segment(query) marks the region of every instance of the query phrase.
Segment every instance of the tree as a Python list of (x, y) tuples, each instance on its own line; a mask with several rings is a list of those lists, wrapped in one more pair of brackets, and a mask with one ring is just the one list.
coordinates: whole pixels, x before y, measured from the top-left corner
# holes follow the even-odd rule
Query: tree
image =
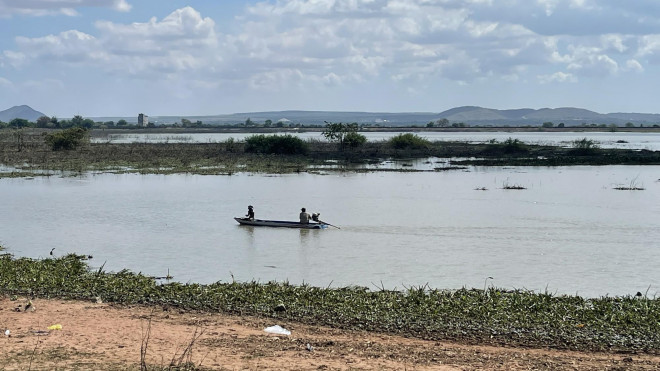
[(628, 128), (630, 128), (635, 126), (632, 122), (628, 122), (624, 125)]
[(322, 133), (322, 134), (328, 141), (335, 142), (339, 143), (340, 150), (344, 150), (344, 143), (346, 135), (350, 133), (357, 133), (358, 129), (358, 124), (356, 123), (347, 124), (339, 123), (330, 123), (326, 122), (326, 127)]
[(266, 120), (265, 121), (265, 127), (271, 127), (272, 123), (272, 120), (268, 119)]
[(566, 125), (562, 122), (563, 123), (559, 123), (557, 127), (560, 128), (564, 128), (565, 126)]
[(9, 126), (13, 128), (21, 128), (29, 126), (29, 121), (25, 119), (19, 118), (14, 118), (9, 122)]
[(127, 124), (126, 120), (122, 119), (118, 120), (118, 121), (116, 125), (119, 126), (127, 126)]
[(190, 127), (191, 125), (191, 121), (188, 119), (182, 118), (181, 121), (182, 126), (185, 127)]
[(552, 128), (554, 127), (554, 123), (552, 122), (544, 122), (542, 125), (543, 128)]
[(42, 116), (38, 118), (36, 122), (38, 128), (45, 128), (49, 126), (50, 122), (50, 118), (46, 116)]
[(52, 116), (50, 119), (50, 123), (56, 128), (60, 128), (61, 126), (61, 125), (56, 116)]
[(75, 115), (70, 121), (73, 127), (74, 126), (79, 127), (83, 127), (83, 121), (84, 121), (83, 117), (79, 115)]
[(434, 127), (434, 123), (435, 122), (431, 121), (426, 125), (427, 128), (431, 128)]
[(87, 129), (89, 129), (93, 128), (95, 123), (93, 123), (95, 122), (91, 119), (88, 118), (83, 120), (81, 126)]
[(443, 118), (436, 121), (436, 122), (439, 127), (448, 127), (449, 125), (449, 120), (447, 118)]

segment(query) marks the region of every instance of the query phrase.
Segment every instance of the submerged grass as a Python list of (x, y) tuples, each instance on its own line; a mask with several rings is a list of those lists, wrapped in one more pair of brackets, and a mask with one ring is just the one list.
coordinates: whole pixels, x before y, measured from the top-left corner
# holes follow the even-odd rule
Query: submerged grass
[(60, 258), (36, 260), (4, 254), (0, 256), (0, 294), (55, 298), (91, 300), (100, 297), (103, 301), (116, 303), (172, 306), (187, 310), (198, 310), (270, 317), (313, 325), (323, 325), (337, 328), (381, 332), (425, 339), (443, 340), (451, 339), (473, 343), (484, 343), (583, 350), (597, 350), (660, 353), (660, 299), (639, 296), (587, 298), (539, 293), (520, 290), (506, 291), (493, 288), (483, 289), (438, 290), (425, 287), (412, 287), (404, 291), (372, 290), (361, 287), (327, 288), (271, 282), (267, 283), (247, 282), (216, 283), (207, 285), (174, 283), (160, 284), (151, 278), (124, 270), (116, 273), (89, 269), (84, 256), (68, 255)]
[[(232, 140), (219, 143), (89, 143), (72, 150), (53, 151), (44, 141), (44, 134), (38, 131), (27, 131), (22, 133), (19, 142), (12, 136), (0, 134), (0, 164), (5, 166), (6, 170), (0, 172), (1, 177), (31, 176), (49, 176), (56, 172), (78, 174), (93, 171), (116, 173), (128, 172), (158, 174), (188, 173), (229, 175), (239, 172), (270, 173), (290, 173), (314, 171), (331, 160), (335, 161), (336, 167), (326, 171), (361, 171), (356, 165), (381, 162), (385, 159), (405, 158), (410, 159), (434, 157), (455, 159), (449, 164), (453, 168), (469, 165), (492, 166), (558, 166), (567, 165), (660, 164), (660, 151), (611, 149), (597, 148), (588, 141), (576, 148), (566, 148), (527, 144), (512, 138), (502, 143), (430, 142), (424, 140), (423, 145), (394, 146), (388, 141), (368, 142), (358, 147), (339, 151), (334, 143), (312, 141), (304, 142), (306, 151), (295, 154), (254, 153), (247, 151), (246, 143)], [(381, 168), (372, 168), (368, 171), (386, 171)], [(440, 172), (446, 168), (436, 168)]]

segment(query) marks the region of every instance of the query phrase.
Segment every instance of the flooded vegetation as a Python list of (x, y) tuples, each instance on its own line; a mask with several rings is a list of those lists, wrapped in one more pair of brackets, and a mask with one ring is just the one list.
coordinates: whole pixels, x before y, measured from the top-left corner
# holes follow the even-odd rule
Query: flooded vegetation
[[(602, 148), (594, 141), (586, 138), (574, 141), (569, 147), (529, 144), (518, 139), (508, 138), (503, 141), (492, 140), (486, 143), (430, 141), (412, 133), (401, 134), (382, 141), (358, 141), (356, 145), (338, 146), (334, 143), (315, 139), (304, 140), (290, 135), (278, 136), (253, 135), (241, 141), (230, 138), (220, 143), (131, 143), (89, 142), (88, 138), (80, 145), (74, 145), (59, 137), (61, 133), (47, 133), (32, 129), (0, 132), (0, 161), (7, 169), (2, 176), (29, 176), (48, 175), (53, 171), (73, 173), (92, 171), (164, 174), (180, 173), (230, 175), (237, 172), (286, 173), (312, 172), (330, 169), (340, 171), (380, 171), (380, 166), (362, 166), (395, 159), (436, 157), (450, 159), (448, 165), (437, 170), (462, 169), (465, 165), (493, 166), (636, 165), (660, 164), (660, 151)], [(398, 171), (419, 171), (401, 167)]]
[(118, 303), (156, 305), (191, 310), (215, 311), (243, 315), (251, 315), (343, 329), (363, 330), (435, 340), (451, 339), (469, 342), (501, 345), (550, 347), (563, 349), (658, 353), (660, 349), (660, 299), (650, 298), (641, 293), (634, 296), (585, 299), (580, 297), (528, 292), (524, 290), (509, 291), (486, 287), (480, 289), (438, 290), (423, 286), (397, 291), (381, 289), (373, 291), (363, 287), (320, 288), (307, 285), (292, 285), (287, 283), (221, 282), (205, 285), (158, 282), (150, 277), (125, 271), (113, 273), (87, 267), (84, 256), (69, 255), (53, 259), (15, 258), (9, 254), (0, 256), (0, 289), (2, 294), (17, 297), (65, 298)]

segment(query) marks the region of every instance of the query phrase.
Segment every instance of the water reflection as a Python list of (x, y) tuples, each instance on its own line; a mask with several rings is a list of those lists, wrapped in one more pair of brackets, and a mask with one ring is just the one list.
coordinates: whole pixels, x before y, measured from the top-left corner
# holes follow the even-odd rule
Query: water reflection
[[(426, 132), (422, 131), (414, 133), (431, 141), (452, 141), (472, 143), (479, 143), (502, 142), (509, 138), (517, 139), (529, 144), (550, 145), (570, 147), (573, 141), (585, 138), (596, 141), (603, 148), (641, 149), (654, 150), (660, 150), (660, 133), (654, 132), (542, 132), (508, 132), (504, 131), (496, 132), (487, 131), (477, 132)], [(100, 143), (108, 142), (113, 143), (220, 143), (231, 138), (235, 140), (242, 140), (255, 134), (252, 133), (202, 133), (180, 134), (152, 134), (148, 133), (130, 134), (114, 134), (106, 135), (95, 133), (99, 135), (91, 140)], [(383, 141), (401, 133), (397, 132), (361, 132), (370, 141)], [(302, 139), (324, 141), (325, 139), (320, 132), (298, 132), (292, 133), (286, 132)], [(281, 135), (285, 133), (273, 133), (265, 135)]]

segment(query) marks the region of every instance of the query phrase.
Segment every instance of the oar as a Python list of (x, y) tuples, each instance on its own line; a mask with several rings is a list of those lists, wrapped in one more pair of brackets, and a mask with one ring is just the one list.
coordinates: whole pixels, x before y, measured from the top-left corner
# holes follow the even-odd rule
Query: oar
[(318, 222), (324, 224), (334, 227), (338, 229), (342, 229), (340, 227), (333, 225), (329, 223), (323, 221), (319, 219)]

